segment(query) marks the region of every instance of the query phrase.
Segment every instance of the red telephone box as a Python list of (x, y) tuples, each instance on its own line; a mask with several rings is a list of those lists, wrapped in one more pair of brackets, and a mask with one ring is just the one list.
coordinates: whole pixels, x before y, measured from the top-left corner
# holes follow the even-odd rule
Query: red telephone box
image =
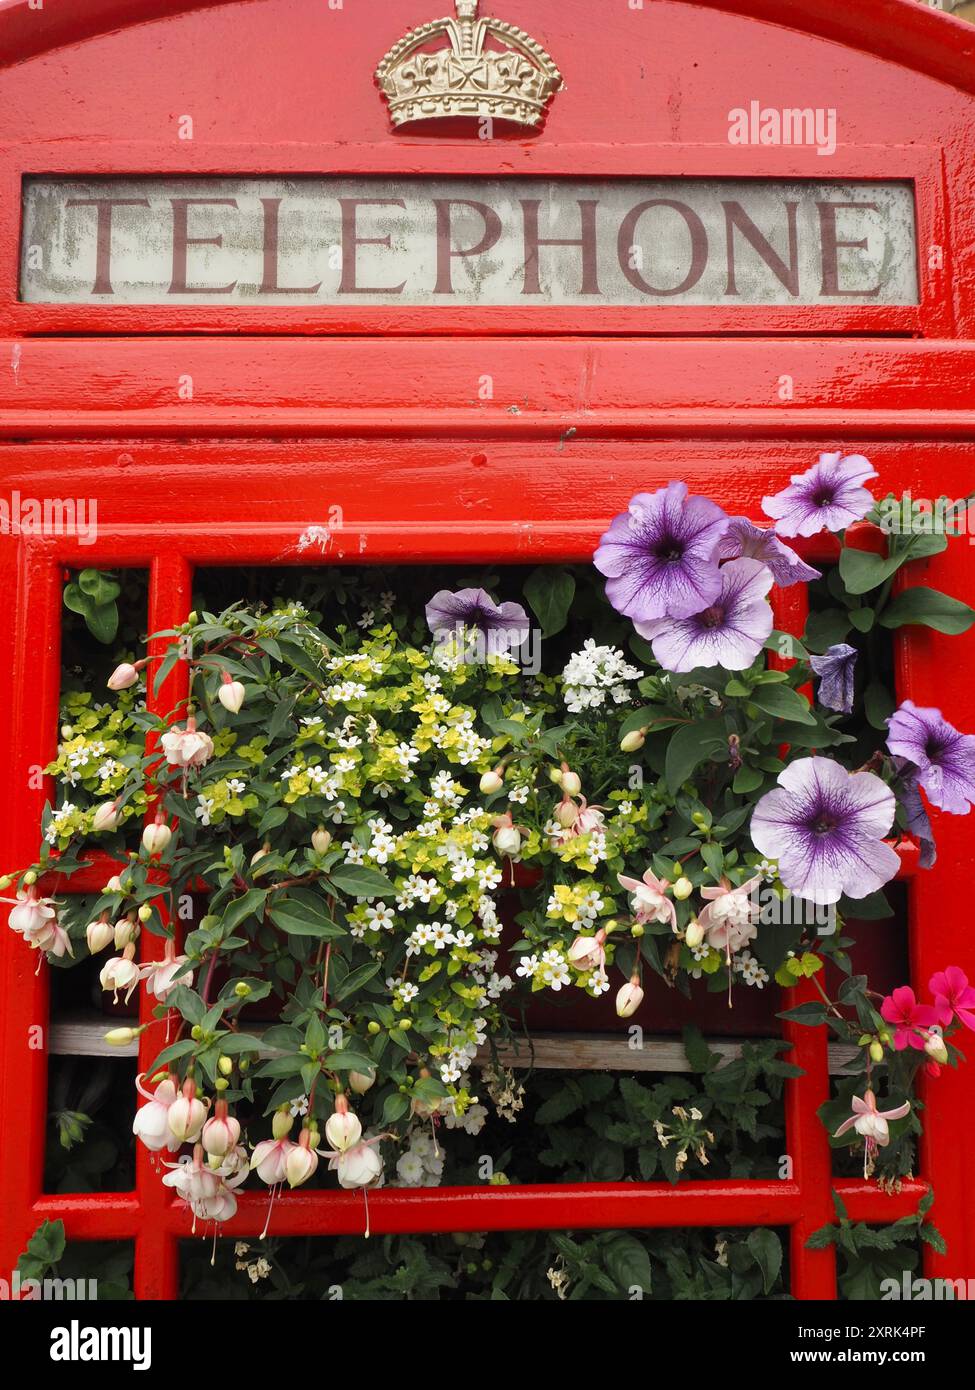
[[(890, 491), (966, 496), (975, 476), (975, 62), (975, 31), (911, 1), (602, 0), (498, 0), (483, 10), (526, 31), (559, 70), (541, 93), (526, 79), (536, 123), (512, 124), (502, 107), (438, 110), (427, 85), (398, 112), (372, 75), (404, 37), (447, 7), (422, 1), (195, 0), (9, 0), (0, 6), (0, 456), (5, 497), (96, 500), (97, 539), (2, 530), (0, 553), (5, 609), (0, 707), (6, 778), (3, 866), (30, 862), (45, 794), (29, 771), (51, 758), (57, 737), (61, 594), (65, 566), (149, 567), (151, 632), (185, 620), (194, 567), (423, 560), (582, 561), (629, 496), (679, 477), (748, 515), (821, 447), (867, 451)], [(790, 1227), (794, 1297), (835, 1297), (833, 1253), (804, 1249), (809, 1234), (832, 1218), (835, 1185), (854, 1220), (886, 1222), (912, 1211), (931, 1183), (949, 1255), (926, 1254), (929, 1274), (965, 1278), (975, 1262), (975, 1163), (959, 1132), (975, 1103), (975, 1071), (950, 1072), (928, 1089), (920, 1174), (891, 1196), (866, 1181), (831, 1181), (829, 1141), (814, 1112), (828, 1090), (825, 1035), (788, 1026), (803, 1073), (787, 1093), (789, 1180), (377, 1191), (371, 1207), (375, 1232), (734, 1224)], [(42, 1191), (47, 1058), (31, 1030), (47, 1027), (48, 983), (11, 932), (1, 937), (2, 1267), (9, 1269), (42, 1218), (63, 1218), (70, 1239), (134, 1239), (138, 1297), (172, 1298), (186, 1222), (141, 1151), (134, 1192), (50, 1196)], [(937, 870), (909, 882), (912, 974), (920, 982), (951, 959), (975, 977), (975, 954), (965, 912), (975, 861), (967, 822), (943, 818)], [(897, 646), (899, 692), (971, 726), (974, 645), (914, 629)], [(294, 1192), (276, 1210), (277, 1235), (361, 1230), (352, 1192)], [(681, 218), (685, 260), (650, 267), (626, 256), (641, 216)], [(958, 546), (926, 563), (929, 581), (968, 597), (975, 589), (973, 553)], [(325, 193), (333, 200), (320, 285), (289, 258), (296, 239), (314, 237)], [(874, 265), (863, 225), (836, 210), (867, 202), (889, 231), (891, 256)], [(244, 1195), (231, 1232), (256, 1235), (266, 1216), (259, 1194)], [(482, 240), (498, 251), (501, 272), (463, 280)], [(563, 269), (555, 290), (538, 276), (551, 255)], [(178, 673), (153, 703), (162, 713), (179, 693)], [(70, 880), (82, 892), (104, 881), (98, 868)], [(513, 237), (523, 249), (519, 279), (505, 249)], [(700, 203), (719, 192), (721, 224)], [(577, 231), (557, 231), (568, 200)], [(393, 233), (370, 198), (394, 209)], [(344, 523), (318, 539), (332, 508)], [(341, 249), (328, 284), (330, 237)], [(170, 221), (152, 220), (164, 195)]]

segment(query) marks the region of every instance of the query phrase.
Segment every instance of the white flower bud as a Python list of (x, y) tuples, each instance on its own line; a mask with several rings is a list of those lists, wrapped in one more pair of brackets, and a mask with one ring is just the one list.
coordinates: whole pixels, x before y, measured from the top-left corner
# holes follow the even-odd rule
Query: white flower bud
[(645, 729), (640, 729), (631, 732), (624, 736), (620, 743), (620, 750), (626, 753), (632, 753), (637, 751), (643, 747), (645, 743)]
[(119, 691), (130, 687), (138, 681), (139, 675), (137, 668), (132, 663), (123, 663), (115, 668), (107, 683), (108, 688), (114, 691)]
[(144, 828), (142, 836), (142, 844), (150, 855), (162, 854), (171, 842), (172, 832), (169, 826), (162, 821), (157, 820)]
[(223, 682), (218, 691), (218, 698), (220, 702), (227, 711), (234, 714), (238, 713), (244, 704), (246, 696), (246, 688), (240, 681), (232, 680)]
[(479, 786), (481, 793), (488, 795), (498, 792), (503, 787), (503, 779), (498, 769), (495, 769), (483, 774), (480, 779)]
[(351, 1111), (336, 1109), (325, 1124), (325, 1134), (333, 1150), (341, 1153), (359, 1143), (362, 1133), (361, 1125), (358, 1119)]
[(375, 1084), (376, 1078), (375, 1074), (367, 1074), (355, 1071), (351, 1071), (348, 1076), (350, 1089), (358, 1095), (363, 1095)]
[(689, 949), (694, 950), (700, 947), (704, 940), (704, 930), (695, 918), (687, 927), (685, 933), (685, 943)]
[(687, 899), (693, 891), (693, 883), (687, 878), (681, 875), (672, 886), (672, 891), (675, 898), (680, 901)]
[(118, 824), (118, 808), (116, 802), (107, 802), (99, 805), (95, 810), (93, 815), (92, 828), (94, 833), (101, 833), (114, 831)]
[(644, 992), (639, 983), (639, 977), (634, 975), (629, 982), (623, 985), (618, 992), (616, 1000), (616, 1012), (618, 1017), (627, 1018), (633, 1015), (643, 1002)]
[(311, 840), (312, 846), (315, 852), (322, 854), (326, 853), (332, 841), (332, 835), (328, 830), (320, 826), (312, 833)]
[(561, 780), (561, 785), (563, 790), (567, 796), (572, 797), (577, 796), (581, 792), (582, 786), (581, 779), (575, 772), (569, 771), (564, 771)]

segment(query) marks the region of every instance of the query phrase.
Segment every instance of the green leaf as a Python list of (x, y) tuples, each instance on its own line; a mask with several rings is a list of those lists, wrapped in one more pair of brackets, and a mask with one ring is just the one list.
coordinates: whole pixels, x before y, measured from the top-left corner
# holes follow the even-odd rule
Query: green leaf
[(543, 636), (548, 637), (560, 632), (565, 626), (575, 594), (576, 578), (565, 568), (554, 566), (539, 566), (529, 576), (524, 585), (524, 593), (541, 626)]
[(902, 591), (882, 612), (879, 621), (885, 628), (897, 628), (907, 625), (923, 625), (945, 634), (956, 635), (967, 631), (975, 620), (975, 611), (968, 605), (938, 591), (924, 586), (917, 586)]
[(290, 935), (312, 937), (325, 940), (333, 939), (346, 934), (345, 929), (329, 918), (323, 910), (317, 911), (309, 907), (305, 902), (283, 897), (270, 908), (268, 914), (275, 925)]
[(118, 630), (119, 622), (119, 616), (116, 604), (112, 602), (104, 605), (90, 605), (85, 614), (85, 619), (89, 630), (98, 641), (107, 645), (114, 640)]
[(333, 996), (336, 1001), (343, 999), (356, 992), (379, 972), (382, 966), (382, 961), (369, 961), (349, 973), (334, 990)]
[(261, 915), (268, 890), (264, 889), (251, 889), (229, 903), (221, 918), (221, 925), (225, 933), (229, 934), (240, 924), (252, 915)]
[(333, 866), (329, 873), (329, 881), (338, 891), (347, 896), (365, 898), (374, 898), (395, 892), (393, 885), (387, 877), (376, 870), (366, 866), (346, 864)]
[(816, 720), (806, 699), (797, 692), (786, 686), (776, 685), (765, 687), (757, 687), (752, 693), (751, 698), (754, 704), (764, 712), (782, 720), (804, 724), (815, 724)]
[(888, 689), (882, 682), (872, 681), (866, 688), (864, 694), (864, 710), (868, 721), (873, 728), (884, 732), (887, 727), (887, 721), (896, 707), (896, 702)]
[(838, 569), (846, 590), (851, 595), (861, 595), (884, 584), (888, 578), (896, 572), (908, 557), (896, 554), (889, 557), (844, 546), (841, 551)]
[(781, 1268), (783, 1255), (781, 1243), (774, 1231), (766, 1228), (756, 1228), (749, 1232), (746, 1243), (762, 1274), (764, 1292), (768, 1294), (776, 1282)]
[(665, 777), (668, 789), (675, 794), (689, 778), (699, 764), (727, 743), (727, 736), (723, 718), (712, 718), (681, 727), (671, 738), (668, 745), (665, 762)]
[(634, 1235), (626, 1233), (616, 1237), (606, 1245), (603, 1255), (606, 1271), (620, 1290), (627, 1292), (633, 1289), (641, 1289), (644, 1299), (650, 1296), (652, 1284), (652, 1269), (649, 1254), (642, 1242)]

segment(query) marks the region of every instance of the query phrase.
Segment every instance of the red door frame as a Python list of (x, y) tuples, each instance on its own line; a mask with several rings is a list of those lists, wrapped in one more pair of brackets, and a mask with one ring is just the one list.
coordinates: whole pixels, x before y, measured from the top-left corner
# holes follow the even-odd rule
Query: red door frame
[[(945, 246), (952, 285), (925, 274), (920, 310), (654, 311), (640, 318), (640, 332), (684, 334), (677, 341), (637, 336), (634, 317), (586, 319), (576, 310), (523, 314), (472, 310), (460, 324), (417, 311), (382, 320), (395, 336), (378, 339), (376, 311), (331, 316), (310, 310), (69, 310), (16, 303), (17, 192), (23, 172), (338, 172), (628, 174), (679, 172), (826, 177), (809, 151), (705, 149), (517, 142), (498, 147), (416, 141), (294, 150), (283, 144), (199, 145), (107, 139), (64, 150), (52, 138), (0, 150), (0, 359), (17, 367), (0, 380), (0, 459), (6, 491), (58, 490), (99, 500), (99, 540), (87, 548), (70, 539), (0, 538), (0, 580), (13, 601), (4, 627), (0, 717), (9, 780), (2, 862), (17, 865), (33, 858), (44, 791), (28, 790), (28, 769), (52, 755), (57, 731), (60, 600), (64, 565), (149, 566), (151, 630), (176, 626), (187, 614), (194, 565), (427, 560), (586, 560), (607, 518), (634, 493), (681, 475), (757, 519), (760, 498), (828, 445), (868, 449), (890, 490), (968, 492), (975, 460), (971, 342), (953, 336), (975, 316), (969, 263), (952, 256), (962, 198), (956, 164), (942, 159), (936, 125), (918, 146), (871, 144), (846, 150), (827, 176), (914, 179), (921, 237)], [(696, 1225), (789, 1226), (795, 1297), (835, 1297), (833, 1254), (803, 1249), (808, 1233), (832, 1218), (831, 1185), (841, 1192), (853, 1219), (885, 1222), (907, 1213), (932, 1183), (949, 1256), (925, 1255), (928, 1273), (966, 1278), (975, 1254), (973, 1161), (957, 1137), (957, 1119), (975, 1103), (975, 1073), (950, 1073), (928, 1088), (920, 1176), (892, 1197), (861, 1181), (831, 1183), (829, 1144), (814, 1111), (828, 1091), (825, 1035), (787, 1026), (803, 1076), (787, 1087), (787, 1132), (794, 1177), (781, 1182), (562, 1185), (376, 1192), (371, 1211), (376, 1232)], [(138, 1297), (174, 1296), (178, 1241), (190, 1228), (140, 1151), (135, 1192), (55, 1197), (41, 1193), (48, 1058), (29, 1047), (30, 1029), (47, 1019), (47, 980), (10, 932), (0, 936), (3, 1010), (0, 1026), (0, 1151), (5, 1155), (0, 1250), (7, 1270), (42, 1217), (63, 1217), (70, 1238), (134, 1238)], [(869, 0), (856, 12), (834, 0), (805, 0), (789, 10), (793, 27), (892, 59), (965, 92), (975, 91), (975, 73), (962, 70), (952, 43), (970, 31), (907, 0)], [(964, 900), (975, 859), (965, 823), (941, 818), (939, 868), (911, 878), (913, 980), (922, 986), (934, 970), (955, 961), (975, 977), (975, 949), (959, 915), (944, 921), (943, 903)], [(186, 15), (201, 4), (91, 0), (83, 17), (0, 4), (0, 51), (25, 58), (141, 18)], [(916, 633), (898, 645), (898, 694), (942, 706), (956, 723), (971, 728), (972, 701), (965, 673), (975, 642)], [(276, 1235), (361, 1231), (361, 1206), (354, 1193), (293, 1193), (275, 1210)], [(925, 566), (929, 581), (971, 598), (975, 585), (971, 550), (959, 545)], [(336, 505), (347, 519), (323, 555), (303, 550), (298, 537)], [(256, 1235), (266, 1215), (261, 1193), (246, 1193), (230, 1233)], [(522, 0), (517, 20), (543, 37), (551, 0)], [(782, 6), (746, 0), (709, 8), (777, 20)], [(469, 383), (487, 371), (495, 377), (494, 402), (472, 406)], [(794, 401), (779, 405), (769, 387), (785, 371), (802, 385)], [(197, 384), (192, 403), (177, 404), (173, 383), (188, 372)], [(154, 705), (169, 709), (181, 677), (178, 670)], [(153, 70), (153, 34), (145, 29), (145, 72)], [(803, 614), (783, 608), (781, 624), (796, 627)], [(730, 335), (707, 342), (686, 335), (706, 330)], [(102, 867), (72, 888), (99, 886)], [(921, 84), (919, 122), (931, 91)]]

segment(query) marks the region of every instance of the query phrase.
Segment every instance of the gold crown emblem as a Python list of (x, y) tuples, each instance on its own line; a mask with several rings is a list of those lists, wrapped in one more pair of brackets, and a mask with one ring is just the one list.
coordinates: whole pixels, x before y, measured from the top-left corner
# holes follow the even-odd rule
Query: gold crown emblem
[[(393, 125), (428, 119), (467, 116), (496, 118), (536, 127), (552, 94), (561, 86), (561, 74), (543, 47), (517, 26), (488, 17), (477, 18), (478, 0), (454, 0), (458, 17), (438, 19), (423, 25), (406, 35), (384, 56), (375, 76), (388, 102)], [(450, 47), (433, 47), (444, 38)]]

